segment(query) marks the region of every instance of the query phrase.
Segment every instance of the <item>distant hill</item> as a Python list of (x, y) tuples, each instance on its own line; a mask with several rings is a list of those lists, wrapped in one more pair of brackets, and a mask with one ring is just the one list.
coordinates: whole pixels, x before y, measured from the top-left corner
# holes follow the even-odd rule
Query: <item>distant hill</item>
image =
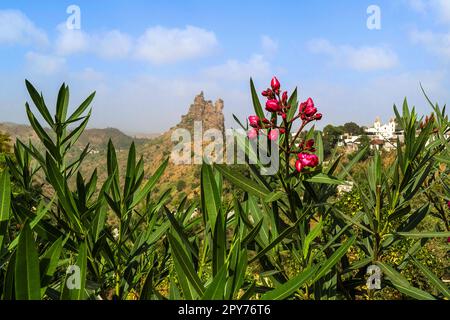
[[(89, 142), (91, 149), (98, 151), (105, 151), (110, 138), (118, 150), (128, 149), (132, 142), (134, 141), (136, 145), (142, 145), (150, 140), (146, 138), (134, 138), (115, 128), (107, 128), (103, 129), (86, 129), (77, 142), (77, 146), (82, 147), (86, 146)], [(8, 123), (0, 123), (0, 131), (8, 133), (10, 135), (13, 142), (18, 138), (25, 143), (31, 140), (34, 144), (38, 144), (39, 140), (31, 126), (6, 122)]]
[[(75, 147), (73, 157), (78, 153), (89, 143), (92, 151), (86, 157), (80, 170), (84, 176), (88, 176), (97, 168), (100, 183), (106, 179), (106, 155), (108, 139), (112, 140), (116, 149), (118, 162), (121, 175), (125, 174), (128, 150), (131, 143), (135, 142), (138, 155), (143, 157), (145, 166), (146, 178), (150, 177), (164, 160), (170, 156), (174, 143), (170, 140), (175, 129), (181, 128), (189, 130), (193, 136), (194, 121), (202, 121), (204, 132), (210, 128), (214, 128), (224, 132), (224, 116), (223, 112), (224, 102), (220, 99), (214, 102), (205, 99), (202, 91), (190, 106), (187, 114), (183, 115), (179, 123), (162, 134), (153, 134), (148, 136), (149, 138), (141, 138), (142, 134), (132, 137), (115, 128), (97, 129), (87, 129), (80, 138), (77, 144), (78, 151)], [(175, 200), (180, 200), (186, 193), (190, 198), (199, 196), (200, 176), (200, 165), (175, 165), (170, 162), (157, 187), (159, 194), (172, 187), (175, 191), (174, 195)], [(13, 142), (18, 138), (25, 143), (30, 140), (35, 144), (39, 144), (39, 140), (31, 126), (11, 123), (0, 123), (0, 132), (5, 132), (9, 134)]]

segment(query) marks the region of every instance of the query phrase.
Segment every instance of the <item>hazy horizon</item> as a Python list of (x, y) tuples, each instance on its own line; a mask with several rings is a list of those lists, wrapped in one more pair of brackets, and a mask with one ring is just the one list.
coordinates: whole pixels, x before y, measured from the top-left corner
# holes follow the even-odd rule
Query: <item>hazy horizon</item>
[[(70, 87), (72, 109), (93, 91), (97, 91), (90, 128), (112, 127), (131, 133), (161, 133), (178, 123), (197, 94), (203, 91), (207, 100), (224, 99), (226, 127), (236, 127), (232, 114), (243, 120), (252, 112), (249, 78), (254, 78), (258, 93), (266, 88), (275, 74), (289, 92), (299, 85), (301, 101), (312, 96), (324, 116), (319, 128), (327, 124), (339, 125), (349, 121), (369, 126), (378, 115), (384, 124), (393, 115), (392, 104), (401, 105), (405, 96), (423, 114), (431, 112), (420, 89), (420, 82), (432, 99), (442, 104), (450, 100), (448, 67), (450, 60), (450, 1), (440, 0), (348, 1), (344, 4), (325, 1), (310, 3), (284, 1), (272, 14), (273, 2), (261, 1), (214, 3), (207, 4), (200, 1), (134, 1), (132, 5), (122, 1), (104, 3), (84, 1), (60, 1), (20, 2), (7, 0), (0, 3), (0, 102), (1, 122), (27, 123), (24, 104), (28, 99), (24, 83), (25, 77), (43, 92), (49, 106), (53, 106), (59, 86), (65, 81)], [(81, 9), (80, 29), (69, 30), (65, 22), (72, 15), (66, 12), (71, 4)], [(380, 9), (380, 29), (372, 30), (367, 27), (368, 9), (373, 3)]]

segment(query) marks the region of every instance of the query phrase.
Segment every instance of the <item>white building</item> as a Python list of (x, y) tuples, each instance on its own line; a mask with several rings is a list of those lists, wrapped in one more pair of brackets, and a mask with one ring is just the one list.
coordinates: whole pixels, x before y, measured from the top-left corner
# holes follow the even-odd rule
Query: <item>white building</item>
[[(396, 149), (397, 145), (397, 138), (400, 142), (404, 142), (403, 131), (397, 130), (396, 120), (392, 117), (387, 124), (382, 124), (378, 116), (372, 126), (364, 129), (365, 133), (369, 137), (370, 141), (371, 148), (390, 150)], [(359, 149), (360, 142), (360, 135), (353, 135), (346, 133), (339, 137), (338, 146), (345, 148), (347, 152), (353, 152)]]
[(365, 130), (367, 134), (368, 135), (375, 139), (385, 140), (389, 140), (397, 137), (396, 130), (396, 123), (394, 118), (390, 119), (389, 123), (385, 124), (382, 124), (379, 117), (377, 117), (373, 125), (373, 127), (370, 127)]

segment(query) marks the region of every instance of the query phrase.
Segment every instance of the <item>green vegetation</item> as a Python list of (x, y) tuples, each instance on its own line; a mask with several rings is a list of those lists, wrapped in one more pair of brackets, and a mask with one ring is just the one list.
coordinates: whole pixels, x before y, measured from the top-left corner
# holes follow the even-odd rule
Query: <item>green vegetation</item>
[[(449, 210), (446, 200), (450, 198), (450, 158), (449, 137), (450, 125), (445, 109), (431, 103), (434, 115), (425, 122), (405, 102), (400, 111), (394, 107), (398, 123), (405, 132), (405, 142), (391, 159), (374, 150), (373, 156), (367, 154), (368, 147), (362, 148), (349, 160), (331, 151), (327, 164), (322, 163), (328, 150), (334, 149), (334, 140), (341, 130), (326, 126), (323, 136), (311, 128), (298, 136), (305, 141), (314, 139), (319, 165), (293, 170), (289, 152), (281, 154), (280, 170), (275, 176), (260, 175), (261, 165), (249, 163), (245, 166), (203, 165), (200, 172), (200, 202), (191, 201), (185, 196), (174, 206), (171, 190), (156, 194), (160, 179), (168, 164), (167, 159), (151, 174), (144, 172), (144, 158), (138, 158), (134, 142), (129, 148), (126, 169), (120, 171), (114, 144), (110, 141), (107, 147), (107, 179), (99, 184), (96, 170), (84, 177), (80, 169), (89, 150), (89, 144), (75, 157), (69, 156), (89, 121), (94, 93), (68, 116), (69, 88), (63, 84), (59, 92), (54, 113), (49, 110), (42, 95), (30, 83), (25, 82), (35, 108), (26, 103), (27, 118), (45, 149), (18, 141), (14, 145), (13, 152), (5, 156), (5, 166), (0, 175), (0, 299), (50, 299), (288, 299), (305, 300), (350, 299), (450, 299), (450, 289), (441, 279), (448, 264)], [(292, 107), (285, 118), (287, 134), (280, 137), (280, 145), (295, 146), (295, 141), (286, 140), (299, 103), (295, 90), (287, 103)], [(381, 290), (367, 288), (367, 268), (372, 265), (382, 270)], [(337, 195), (336, 187), (346, 181), (353, 181), (353, 192)], [(256, 115), (264, 115), (252, 81), (251, 88)], [(43, 119), (50, 130), (44, 130), (38, 119)]]

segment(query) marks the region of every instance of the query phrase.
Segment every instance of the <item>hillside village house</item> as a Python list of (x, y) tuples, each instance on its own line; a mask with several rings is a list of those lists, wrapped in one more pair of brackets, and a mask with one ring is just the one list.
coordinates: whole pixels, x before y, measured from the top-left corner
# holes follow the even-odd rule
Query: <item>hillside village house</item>
[[(380, 119), (378, 116), (372, 126), (364, 129), (365, 133), (370, 139), (371, 148), (383, 149), (388, 151), (397, 148), (397, 137), (403, 143), (403, 132), (397, 128), (396, 122), (394, 118), (391, 118), (387, 124), (382, 124)], [(338, 143), (338, 147), (345, 147), (348, 152), (353, 152), (359, 149), (361, 135), (352, 135), (347, 133), (340, 136)]]

